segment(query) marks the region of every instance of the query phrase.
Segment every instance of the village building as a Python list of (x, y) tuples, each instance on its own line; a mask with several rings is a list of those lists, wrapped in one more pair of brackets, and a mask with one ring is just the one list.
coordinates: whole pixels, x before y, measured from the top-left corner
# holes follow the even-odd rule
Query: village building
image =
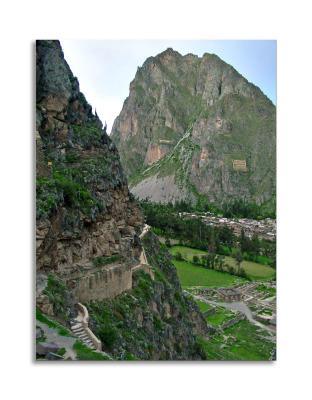
[(242, 296), (240, 291), (236, 289), (231, 288), (227, 289), (228, 288), (221, 288), (223, 289), (219, 289), (219, 293), (224, 301), (226, 302), (230, 302), (241, 301)]

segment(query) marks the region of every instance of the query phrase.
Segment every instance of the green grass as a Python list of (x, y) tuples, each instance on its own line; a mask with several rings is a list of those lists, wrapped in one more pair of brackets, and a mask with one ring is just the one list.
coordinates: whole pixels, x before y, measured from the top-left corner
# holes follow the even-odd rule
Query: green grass
[(274, 346), (274, 344), (267, 340), (263, 339), (267, 332), (263, 331), (259, 332), (259, 328), (258, 328), (246, 320), (243, 320), (238, 323), (224, 330), (224, 335), (226, 335), (228, 340), (221, 334), (215, 336), (209, 341), (203, 338), (200, 338), (199, 342), (206, 354), (208, 360), (229, 360), (254, 361), (269, 360), (271, 352)]
[(121, 256), (119, 255), (113, 255), (111, 256), (105, 257), (101, 256), (94, 258), (93, 261), (94, 266), (102, 266), (106, 265), (111, 264), (120, 260), (121, 258)]
[(204, 312), (212, 308), (211, 307), (209, 304), (208, 304), (202, 301), (198, 300), (196, 300), (197, 305), (198, 305), (201, 312)]
[[(272, 279), (275, 275), (275, 270), (271, 267), (270, 266), (244, 260), (241, 264), (241, 267), (245, 270), (248, 277), (253, 280), (261, 280)], [(231, 257), (225, 256), (225, 263), (237, 269), (237, 265), (235, 259)]]
[(79, 360), (94, 361), (99, 361), (110, 360), (110, 357), (109, 357), (104, 354), (96, 352), (92, 350), (79, 341), (76, 341), (73, 347), (73, 348), (76, 352), (78, 361)]
[(49, 274), (46, 288), (44, 289), (43, 293), (47, 295), (49, 299), (49, 301), (53, 306), (54, 314), (60, 317), (65, 320), (67, 319), (67, 311), (66, 300), (68, 289), (63, 281), (59, 278), (53, 274)]
[(206, 319), (207, 321), (210, 325), (217, 326), (221, 325), (225, 322), (235, 317), (235, 314), (232, 312), (223, 308), (219, 307), (216, 309), (216, 313), (213, 314), (208, 316)]
[(53, 328), (57, 330), (59, 335), (64, 336), (72, 336), (71, 332), (66, 328), (57, 322), (50, 319), (45, 315), (37, 308), (36, 311), (36, 319), (41, 322), (47, 325), (48, 327)]
[(241, 283), (245, 282), (245, 280), (225, 272), (221, 272), (204, 268), (200, 266), (196, 266), (190, 262), (173, 260), (173, 262), (177, 269), (177, 271), (182, 287), (196, 286), (213, 287), (223, 287), (232, 286), (237, 283)]
[(184, 246), (178, 246), (172, 246), (169, 250), (172, 255), (176, 255), (177, 253), (181, 253), (182, 257), (190, 261), (192, 261), (193, 256), (196, 255), (200, 257), (201, 256), (203, 256), (207, 254), (205, 251), (188, 247)]
[(261, 285), (258, 285), (256, 289), (258, 290), (256, 291), (260, 291), (266, 293), (267, 297), (271, 297), (276, 295), (276, 289), (271, 287), (268, 287), (264, 284), (259, 284)]
[(57, 354), (61, 356), (64, 356), (65, 352), (66, 354), (66, 350), (63, 346), (62, 348), (58, 349)]
[[(270, 279), (275, 276), (275, 270), (269, 266), (245, 260), (241, 263), (241, 267), (243, 267), (248, 277), (253, 280), (261, 280)], [(192, 261), (194, 254), (200, 257), (207, 254), (205, 251), (184, 246), (172, 246), (169, 250), (172, 255), (179, 253), (181, 253), (182, 257), (189, 261)], [(237, 270), (237, 266), (236, 261), (233, 257), (225, 256), (225, 263)]]

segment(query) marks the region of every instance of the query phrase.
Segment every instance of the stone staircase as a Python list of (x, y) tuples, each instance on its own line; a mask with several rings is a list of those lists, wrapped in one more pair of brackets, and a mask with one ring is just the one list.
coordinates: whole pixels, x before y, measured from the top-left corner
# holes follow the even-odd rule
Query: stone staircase
[[(81, 340), (86, 346), (93, 350), (102, 351), (102, 345), (100, 340), (93, 333), (88, 326), (89, 316), (87, 308), (83, 304), (77, 303), (78, 313), (76, 317), (70, 321), (71, 329), (75, 336)], [(130, 289), (132, 285), (132, 275), (135, 271), (139, 270), (143, 270), (150, 275), (153, 280), (154, 278), (154, 273), (151, 266), (148, 263), (144, 248), (142, 247), (139, 264), (131, 268), (129, 272), (130, 280)], [(151, 227), (145, 224), (141, 233), (140, 236), (141, 239), (147, 234)]]
[(70, 321), (71, 329), (74, 334), (88, 347), (93, 350), (102, 351), (102, 345), (100, 340), (93, 333), (88, 326), (89, 316), (87, 308), (83, 304), (79, 303), (77, 305), (78, 310), (78, 314), (76, 318)]
[(70, 322), (72, 332), (88, 347), (93, 350), (96, 350), (96, 348), (89, 336), (87, 335), (83, 326), (81, 322), (77, 322), (77, 320), (75, 319)]

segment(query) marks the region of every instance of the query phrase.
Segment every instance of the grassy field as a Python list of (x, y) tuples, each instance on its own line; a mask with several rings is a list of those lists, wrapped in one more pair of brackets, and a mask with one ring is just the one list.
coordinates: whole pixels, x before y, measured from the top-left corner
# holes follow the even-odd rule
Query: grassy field
[(177, 271), (182, 287), (196, 286), (211, 287), (225, 287), (234, 285), (237, 283), (241, 283), (245, 282), (245, 280), (225, 272), (221, 272), (204, 268), (199, 266), (196, 266), (190, 262), (173, 260), (173, 262), (177, 269)]
[[(269, 266), (248, 261), (244, 260), (240, 265), (245, 269), (246, 273), (250, 279), (255, 280), (262, 280), (269, 279), (273, 278), (275, 274), (275, 270)], [(181, 253), (182, 257), (190, 261), (192, 261), (194, 254), (200, 257), (208, 253), (207, 252), (200, 250), (182, 246), (172, 246), (169, 250), (173, 256), (177, 253)], [(225, 256), (225, 263), (233, 267), (233, 268), (237, 269), (237, 265), (235, 260), (233, 257)]]
[(216, 335), (212, 339), (208, 341), (202, 338), (200, 339), (200, 343), (205, 351), (206, 355), (209, 360), (241, 360), (252, 361), (269, 360), (271, 352), (274, 346), (274, 344), (269, 341), (264, 339), (266, 332), (261, 330), (246, 320), (243, 320), (229, 328), (225, 329), (223, 334)]
[(198, 300), (196, 300), (197, 305), (198, 305), (201, 312), (204, 312), (212, 308), (211, 307), (209, 304), (208, 304), (202, 301)]
[[(207, 316), (206, 320), (209, 324), (213, 326), (217, 326), (221, 325), (226, 321), (235, 317), (237, 315), (236, 314), (222, 307), (216, 307), (216, 309), (215, 313)], [(204, 313), (206, 311), (210, 310), (213, 306), (210, 305), (204, 302), (199, 300), (195, 300), (200, 309), (200, 311)]]
[(236, 314), (232, 312), (221, 307), (218, 307), (215, 314), (209, 315), (206, 319), (209, 324), (213, 326), (217, 326), (221, 325), (225, 322), (235, 317), (237, 315)]
[(200, 257), (201, 256), (203, 256), (207, 254), (205, 251), (188, 247), (176, 245), (177, 246), (172, 246), (169, 250), (172, 255), (174, 255), (178, 253), (181, 253), (182, 257), (190, 261), (192, 261), (193, 256), (196, 255)]

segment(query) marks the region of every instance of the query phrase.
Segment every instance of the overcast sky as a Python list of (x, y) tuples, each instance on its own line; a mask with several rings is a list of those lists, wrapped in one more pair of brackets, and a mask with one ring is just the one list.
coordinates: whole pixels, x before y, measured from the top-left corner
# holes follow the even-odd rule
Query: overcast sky
[(87, 100), (97, 112), (103, 123), (107, 121), (109, 133), (115, 120), (121, 110), (123, 103), (129, 92), (129, 84), (133, 80), (138, 66), (141, 66), (148, 57), (156, 55), (170, 47), (184, 55), (188, 53), (192, 53), (201, 56), (205, 53), (214, 53), (231, 65), (248, 80), (256, 85), (276, 104), (276, 41), (216, 40), (60, 40), (67, 61), (73, 73), (79, 79), (80, 87)]

